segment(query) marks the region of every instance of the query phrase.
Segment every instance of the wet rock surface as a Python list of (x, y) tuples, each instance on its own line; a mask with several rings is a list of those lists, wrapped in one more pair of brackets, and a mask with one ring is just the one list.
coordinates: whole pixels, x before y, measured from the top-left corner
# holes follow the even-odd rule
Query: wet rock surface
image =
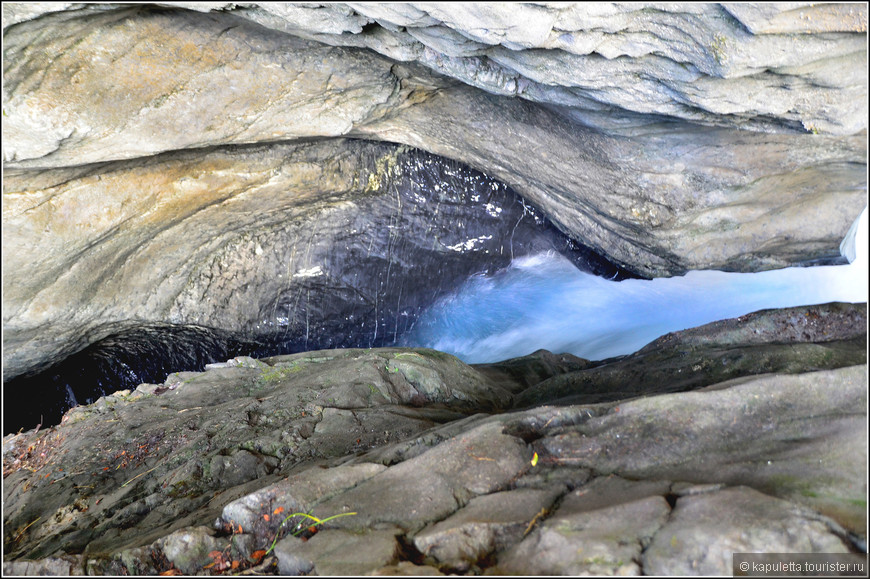
[[(432, 349), (388, 348), (422, 306), (469, 274), (501, 267), (521, 249), (567, 251), (597, 273), (666, 276), (702, 268), (749, 272), (803, 264), (842, 263), (840, 242), (867, 202), (867, 6), (855, 4), (712, 4), (652, 5), (441, 3), (351, 4), (165, 3), (158, 5), (3, 3), (3, 380), (35, 372), (96, 344), (107, 365), (129, 369), (127, 388), (68, 411), (60, 424), (4, 437), (4, 574), (596, 574), (728, 574), (729, 553), (736, 551), (866, 552), (867, 432), (866, 305), (835, 304), (764, 312), (662, 337), (629, 357), (593, 361), (545, 351), (495, 364), (473, 367)], [(150, 375), (157, 350), (185, 364)], [(161, 333), (161, 347), (143, 350), (132, 336)], [(72, 365), (95, 381), (96, 358)], [(540, 232), (545, 217), (566, 237)], [(271, 347), (312, 350), (278, 357)]]
[[(124, 162), (83, 175), (53, 174), (49, 204), (61, 212), (17, 198), (3, 208), (27, 213), (48, 211), (46, 225), (55, 235), (36, 234), (31, 248), (46, 257), (35, 264), (28, 253), (4, 252), (4, 381), (23, 373), (41, 375), (8, 386), (20, 390), (30, 384), (59, 388), (64, 398), (63, 375), (104, 375), (103, 366), (126, 364), (141, 381), (157, 380), (158, 369), (147, 365), (149, 359), (173, 360), (175, 370), (201, 370), (203, 365), (238, 355), (260, 356), (324, 348), (392, 346), (413, 324), (425, 307), (472, 275), (508, 266), (512, 258), (543, 251), (561, 251), (583, 270), (618, 279), (628, 274), (561, 234), (551, 223), (504, 185), (466, 167), (419, 151), (360, 141), (335, 141), (211, 153), (204, 159), (196, 155), (170, 162), (155, 161), (144, 167)], [(100, 389), (99, 378), (90, 384), (70, 383), (77, 398), (86, 399), (139, 384), (116, 384), (114, 389)], [(87, 201), (117, 188), (141, 193), (111, 207)], [(31, 229), (23, 220), (4, 219), (4, 241)], [(104, 220), (114, 234), (89, 233), (95, 220)], [(27, 178), (6, 177), (7, 190), (26, 183)], [(180, 250), (179, 235), (196, 246), (192, 253)], [(259, 166), (255, 174), (238, 164), (243, 157)], [(156, 219), (153, 212), (172, 214), (173, 226)], [(147, 287), (141, 299), (120, 299), (140, 292)], [(65, 243), (67, 233), (75, 236), (75, 242)], [(190, 192), (179, 199), (172, 191)], [(39, 330), (48, 322), (53, 332)]]
[[(711, 4), (690, 7), (494, 5), (445, 6), (434, 4), (292, 6), (166, 3), (159, 6), (10, 4), (4, 9), (3, 358), (5, 379), (42, 369), (131, 324), (186, 323), (227, 331), (272, 332), (298, 349), (380, 345), (403, 330), (436, 274), (445, 285), (462, 270), (446, 253), (505, 250), (514, 212), (501, 214), (501, 234), (470, 227), (460, 215), (419, 203), (391, 173), (396, 145), (361, 147), (354, 138), (404, 144), (442, 157), (426, 185), (450, 182), (456, 161), (481, 172), (479, 214), (484, 219), (488, 196), (507, 185), (571, 239), (641, 277), (672, 275), (695, 269), (755, 271), (799, 264), (840, 262), (839, 242), (866, 203), (866, 8), (858, 5), (745, 7)], [(456, 206), (478, 203), (455, 194)], [(411, 220), (406, 237), (393, 235)]]
[(662, 496), (652, 496), (645, 499), (605, 507), (592, 511), (573, 514), (562, 514), (561, 508), (529, 538), (518, 544), (499, 559), (499, 565), (494, 571), (500, 574), (570, 575), (641, 575), (641, 566), (635, 562), (639, 558), (645, 545), (662, 526), (670, 512), (670, 507)]
[(758, 312), (662, 336), (630, 356), (603, 361), (573, 372), (560, 372), (525, 389), (516, 397), (515, 404), (520, 407), (552, 402), (589, 404), (651, 394), (696, 389), (746, 374), (803, 372), (808, 367), (819, 369), (840, 367), (861, 359), (867, 349), (866, 326), (866, 309), (863, 305), (845, 304), (828, 304)]
[(787, 371), (714, 374), (707, 387), (661, 394), (660, 382), (678, 381), (694, 360), (675, 361), (686, 344), (727, 344), (746, 353), (778, 338), (768, 331), (790, 315), (819, 320), (816, 330), (794, 331), (792, 342), (842, 340), (866, 322), (866, 306), (836, 304), (759, 313), (675, 334), (648, 347), (675, 352), (648, 381), (645, 396), (594, 403), (567, 401), (514, 410), (530, 383), (595, 371), (597, 364), (630, 365), (632, 357), (584, 364), (545, 352), (503, 363), (504, 371), (468, 366), (448, 355), (420, 348), (327, 350), (261, 359), (237, 358), (203, 372), (174, 374), (162, 386), (145, 384), (69, 411), (59, 426), (4, 438), (4, 574), (155, 574), (167, 571), (218, 573), (252, 569), (262, 573), (401, 574), (727, 573), (733, 551), (860, 552), (866, 540), (866, 350), (856, 348), (852, 358), (832, 358), (824, 369), (796, 347)]
[(771, 497), (747, 487), (737, 486), (720, 490), (681, 497), (677, 502), (668, 522), (660, 528), (649, 547), (643, 554), (644, 569), (653, 574), (687, 575), (725, 575), (732, 572), (732, 552), (748, 552), (753, 544), (764, 543), (770, 552), (811, 552), (844, 553), (849, 551), (843, 540), (845, 534), (835, 524), (814, 512)]

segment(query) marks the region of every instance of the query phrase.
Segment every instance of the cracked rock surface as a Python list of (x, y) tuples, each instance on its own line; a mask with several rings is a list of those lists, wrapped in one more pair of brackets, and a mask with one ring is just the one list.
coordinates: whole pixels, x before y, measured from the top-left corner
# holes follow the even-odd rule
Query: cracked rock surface
[[(594, 385), (596, 368), (632, 365), (632, 356), (597, 362), (562, 359), (545, 351), (497, 365), (468, 366), (451, 356), (427, 349), (328, 350), (261, 359), (238, 358), (203, 372), (174, 374), (163, 387), (145, 384), (69, 411), (59, 426), (4, 438), (4, 573), (154, 574), (174, 569), (186, 573), (255, 569), (264, 573), (372, 574), (728, 574), (731, 552), (779, 549), (806, 552), (859, 552), (866, 538), (866, 307), (832, 304), (763, 312), (674, 334), (648, 347), (671, 351), (649, 365), (660, 367), (630, 395), (602, 402), (597, 394), (560, 401), (561, 389), (529, 409), (515, 407), (531, 383), (587, 374)], [(845, 339), (865, 344), (821, 363), (796, 348), (786, 367), (737, 371), (670, 392), (660, 383), (676, 380), (693, 362), (686, 344), (729, 344), (733, 350), (751, 351), (771, 328), (787, 315), (810, 319), (808, 331), (794, 333), (793, 344), (835, 345)]]

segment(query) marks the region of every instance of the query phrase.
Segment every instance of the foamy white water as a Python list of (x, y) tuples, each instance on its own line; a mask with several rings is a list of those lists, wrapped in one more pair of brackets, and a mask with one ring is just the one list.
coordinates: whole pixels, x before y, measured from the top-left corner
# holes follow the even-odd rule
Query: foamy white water
[(847, 265), (791, 268), (755, 273), (732, 273), (717, 271), (694, 271), (679, 277), (614, 282), (579, 271), (568, 260), (555, 252), (515, 260), (507, 270), (491, 277), (475, 276), (455, 293), (439, 301), (421, 317), (412, 333), (406, 337), (405, 345), (429, 347), (451, 353), (468, 363), (485, 363), (525, 355), (542, 348), (595, 360), (632, 353), (663, 334), (765, 309), (835, 302), (867, 303), (868, 289), (868, 228), (866, 207), (841, 244), (841, 252), (851, 262)]

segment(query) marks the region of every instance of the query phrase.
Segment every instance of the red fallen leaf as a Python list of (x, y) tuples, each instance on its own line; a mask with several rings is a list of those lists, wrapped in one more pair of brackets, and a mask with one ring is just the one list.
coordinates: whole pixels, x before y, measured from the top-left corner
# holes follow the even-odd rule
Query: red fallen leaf
[(252, 553), (250, 559), (254, 564), (258, 564), (263, 558), (266, 554), (266, 550), (257, 550)]
[(236, 560), (233, 560), (231, 564), (231, 569), (235, 570), (236, 569), (240, 566), (240, 562)]
[(210, 558), (215, 559), (222, 558), (224, 554), (220, 551), (215, 550), (210, 552), (209, 551), (208, 555)]
[(284, 512), (285, 511), (284, 507), (278, 507), (273, 511), (273, 515), (278, 515)]
[(264, 514), (263, 517), (264, 520), (268, 522), (270, 520), (270, 516), (268, 514)]

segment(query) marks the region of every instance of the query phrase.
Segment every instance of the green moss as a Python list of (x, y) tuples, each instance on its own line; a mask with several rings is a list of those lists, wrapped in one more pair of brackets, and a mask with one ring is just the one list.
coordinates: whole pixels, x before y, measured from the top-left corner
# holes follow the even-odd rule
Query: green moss
[(302, 368), (297, 362), (294, 362), (289, 365), (264, 369), (259, 377), (258, 382), (263, 383), (273, 383), (282, 381), (287, 379), (295, 373), (299, 372)]
[(171, 94), (164, 94), (155, 98), (152, 102), (152, 108), (156, 109), (162, 107), (165, 102), (170, 98)]
[(722, 34), (715, 34), (710, 48), (716, 62), (721, 65), (727, 60), (727, 56), (726, 52), (727, 46), (727, 40)]
[(786, 496), (791, 492), (795, 493), (806, 498), (825, 501), (833, 501), (841, 503), (845, 503), (862, 509), (866, 509), (867, 505), (866, 499), (837, 496), (821, 492), (819, 492), (819, 488), (825, 488), (818, 483), (815, 484), (811, 481), (806, 480), (797, 476), (780, 474), (769, 477), (767, 482), (771, 491), (778, 496)]
[(844, 503), (864, 509), (867, 507), (867, 502), (863, 499), (856, 499), (833, 496), (834, 495), (824, 495), (812, 490), (805, 488), (798, 491), (801, 495), (809, 498), (840, 502)]
[(167, 496), (173, 499), (194, 499), (203, 495), (203, 490), (193, 485), (187, 481), (183, 481), (173, 485), (166, 493)]
[(409, 358), (417, 358), (425, 360), (427, 359), (436, 360), (442, 362), (449, 362), (455, 359), (452, 355), (437, 350), (425, 348), (418, 348), (413, 350), (400, 352), (393, 355), (394, 359)]
[(620, 560), (613, 560), (600, 556), (596, 556), (594, 557), (590, 557), (583, 559), (582, 563), (586, 565), (592, 565), (612, 567), (620, 567), (624, 565), (624, 561)]
[(559, 534), (567, 537), (571, 537), (580, 533), (574, 528), (568, 521), (562, 520), (556, 525), (554, 530)]
[(430, 349), (418, 349), (417, 352), (422, 356), (436, 360), (443, 361), (451, 361), (455, 359), (452, 355), (438, 350)]
[(242, 442), (239, 446), (240, 449), (281, 459), (285, 453), (282, 450), (286, 445), (280, 441), (271, 439), (256, 439)]

